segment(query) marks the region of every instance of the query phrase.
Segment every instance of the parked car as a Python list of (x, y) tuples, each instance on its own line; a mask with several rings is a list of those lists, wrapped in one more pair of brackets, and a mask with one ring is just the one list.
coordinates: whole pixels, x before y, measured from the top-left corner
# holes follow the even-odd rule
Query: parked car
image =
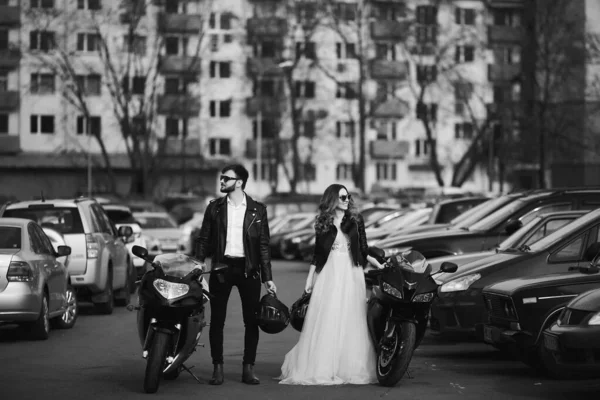
[(448, 224), (455, 218), (462, 214), (466, 211), (490, 199), (487, 197), (480, 196), (478, 197), (466, 197), (441, 201), (434, 205), (428, 221), (427, 221), (426, 225), (439, 224)]
[(394, 242), (387, 242), (385, 247), (379, 242), (377, 246), (394, 253), (405, 251), (412, 249), (420, 252), (428, 259), (444, 256), (480, 251), (494, 248), (504, 239), (514, 233), (519, 226), (509, 222), (513, 220), (518, 220), (523, 224), (527, 223), (538, 215), (555, 211), (580, 210), (591, 210), (600, 206), (600, 189), (575, 188), (565, 190), (555, 189), (539, 192), (517, 199), (470, 226), (460, 224), (449, 230), (424, 233), (407, 236)]
[(270, 239), (270, 243), (271, 253), (274, 258), (282, 258), (286, 260), (292, 260), (297, 258), (297, 254), (296, 249), (293, 245), (293, 239), (298, 236), (302, 236), (306, 231), (314, 232), (315, 213), (293, 213), (279, 222), (275, 229), (271, 230)]
[(441, 333), (457, 333), (473, 335), (485, 320), (487, 315), (481, 292), (485, 287), (509, 279), (526, 278), (567, 272), (570, 266), (581, 266), (588, 262), (584, 252), (590, 245), (600, 240), (600, 208), (587, 213), (579, 218), (529, 246), (524, 246), (513, 251), (505, 251), (460, 267), (460, 271), (454, 274), (438, 274), (435, 279), (441, 284), (437, 297), (432, 304), (431, 331)]
[(77, 298), (71, 285), (68, 270), (58, 259), (69, 255), (72, 249), (68, 246), (61, 246), (55, 251), (48, 237), (36, 222), (20, 218), (0, 218), (0, 322), (9, 322), (16, 323), (23, 327), (31, 339), (44, 340), (48, 338), (51, 324), (56, 328), (69, 329), (74, 326), (78, 316)]
[[(488, 313), (488, 322), (484, 324), (480, 337), (487, 343), (514, 353), (520, 359), (529, 365), (545, 372), (552, 371), (555, 375), (559, 374), (560, 366), (544, 346), (544, 330), (556, 323), (568, 302), (580, 294), (596, 288), (600, 288), (600, 274), (583, 274), (579, 272), (567, 272), (533, 277), (515, 278), (490, 285), (483, 290), (483, 297)], [(578, 325), (591, 312), (585, 311), (578, 314), (562, 314), (566, 325)], [(570, 332), (570, 328), (559, 328), (566, 332)], [(552, 351), (558, 351), (558, 346), (553, 346)], [(588, 254), (589, 259), (595, 255)], [(556, 336), (551, 334), (551, 340)], [(575, 356), (576, 351), (571, 355)]]
[(181, 231), (182, 235), (180, 242), (180, 245), (183, 246), (181, 251), (188, 255), (193, 256), (195, 239), (199, 236), (199, 234), (202, 224), (204, 216), (204, 213), (195, 213), (193, 217), (188, 221), (178, 226)]
[[(133, 233), (126, 241), (126, 245), (136, 273), (136, 277), (140, 277), (145, 271), (145, 261), (133, 254), (132, 250), (135, 245), (147, 248), (147, 242), (140, 225), (136, 221), (132, 211), (129, 207), (121, 204), (103, 204), (102, 207), (111, 221), (113, 222), (118, 229), (122, 226), (127, 226), (131, 227)], [(134, 281), (130, 283), (134, 288), (135, 282)]]
[(185, 251), (185, 245), (181, 242), (183, 235), (182, 231), (178, 226), (176, 222), (168, 213), (152, 212), (134, 213), (135, 220), (142, 228), (150, 247), (148, 249), (150, 255), (155, 255), (165, 253), (181, 251)]
[[(533, 219), (499, 244), (495, 249), (449, 256), (435, 258), (429, 261), (433, 271), (437, 271), (443, 262), (451, 262), (457, 264), (459, 272), (461, 266), (477, 260), (492, 256), (497, 253), (517, 251), (524, 246), (529, 246), (544, 237), (552, 233), (568, 223), (573, 221), (589, 211), (579, 210), (581, 211), (567, 211), (542, 214)], [(520, 221), (515, 220), (517, 225), (520, 225)]]
[(287, 214), (282, 218), (275, 222), (273, 225), (269, 224), (270, 232), (271, 236), (271, 240), (273, 240), (274, 235), (281, 233), (289, 233), (295, 230), (304, 229), (314, 224), (316, 215), (316, 213), (312, 212), (302, 212), (298, 213), (293, 213)]
[(68, 268), (71, 279), (71, 283), (75, 289), (79, 301), (92, 301), (99, 312), (110, 315), (113, 311), (114, 302), (125, 307), (129, 302), (131, 293), (135, 288), (130, 284), (135, 278), (133, 264), (124, 242), (132, 235), (131, 227), (125, 226), (117, 229), (96, 200), (87, 198), (75, 199), (45, 199), (12, 203), (7, 206), (1, 217), (22, 218), (34, 221), (44, 228), (49, 228), (61, 233), (69, 247), (72, 249)]
[[(541, 360), (547, 371), (550, 375), (557, 378), (564, 377), (580, 378), (585, 377), (598, 377), (600, 372), (600, 287), (581, 294), (570, 301), (562, 311), (558, 318), (544, 333), (543, 339), (544, 345)], [(597, 279), (598, 269), (597, 265), (592, 268), (596, 270), (596, 274), (589, 278)]]
[(397, 217), (390, 219), (382, 223), (378, 223), (376, 228), (372, 227), (366, 228), (366, 234), (369, 246), (372, 246), (377, 241), (410, 227), (423, 225), (427, 222), (433, 209), (428, 207), (412, 210), (410, 210), (403, 214), (401, 214)]

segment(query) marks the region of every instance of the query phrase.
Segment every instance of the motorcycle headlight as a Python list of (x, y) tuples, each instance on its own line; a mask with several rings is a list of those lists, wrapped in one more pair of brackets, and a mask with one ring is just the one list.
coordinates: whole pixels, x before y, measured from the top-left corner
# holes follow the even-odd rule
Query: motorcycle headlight
[(452, 292), (465, 291), (475, 282), (481, 278), (481, 276), (478, 272), (477, 274), (473, 274), (465, 276), (461, 278), (450, 281), (442, 285), (440, 289), (441, 292)]
[(431, 292), (429, 293), (424, 293), (416, 295), (413, 299), (413, 302), (431, 302), (433, 299), (435, 295), (435, 293)]
[(600, 325), (600, 312), (593, 315), (588, 322), (588, 325)]
[(382, 287), (384, 292), (392, 296), (397, 298), (402, 299), (402, 292), (394, 287), (386, 283), (384, 281)]
[(189, 292), (189, 285), (185, 284), (169, 282), (161, 279), (158, 279), (153, 282), (153, 285), (158, 292), (164, 297), (169, 300), (183, 296)]

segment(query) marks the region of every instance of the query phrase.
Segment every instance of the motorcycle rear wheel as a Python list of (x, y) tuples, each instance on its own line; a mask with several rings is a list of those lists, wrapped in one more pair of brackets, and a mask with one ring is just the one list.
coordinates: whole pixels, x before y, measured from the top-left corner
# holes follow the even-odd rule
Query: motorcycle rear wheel
[(377, 379), (382, 386), (388, 387), (392, 387), (396, 385), (404, 375), (410, 363), (415, 348), (416, 340), (416, 328), (413, 322), (402, 322), (400, 326), (396, 329), (392, 338), (387, 340), (382, 337), (377, 352)]
[(146, 393), (156, 393), (159, 387), (166, 359), (170, 337), (167, 333), (161, 332), (155, 332), (154, 336), (148, 356), (144, 380), (144, 389)]

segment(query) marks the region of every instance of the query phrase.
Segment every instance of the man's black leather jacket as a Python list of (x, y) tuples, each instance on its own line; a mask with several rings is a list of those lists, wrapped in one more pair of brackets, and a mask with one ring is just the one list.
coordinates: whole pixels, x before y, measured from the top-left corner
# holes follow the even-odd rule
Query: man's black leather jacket
[[(245, 270), (246, 276), (260, 276), (263, 283), (272, 280), (270, 246), (270, 233), (268, 223), (266, 206), (246, 195), (247, 204), (243, 227), (243, 241), (246, 264)], [(201, 229), (195, 244), (195, 256), (199, 261), (204, 261), (206, 257), (212, 257), (213, 265), (224, 262), (224, 255), (226, 243), (227, 227), (227, 195), (209, 203), (205, 212)]]

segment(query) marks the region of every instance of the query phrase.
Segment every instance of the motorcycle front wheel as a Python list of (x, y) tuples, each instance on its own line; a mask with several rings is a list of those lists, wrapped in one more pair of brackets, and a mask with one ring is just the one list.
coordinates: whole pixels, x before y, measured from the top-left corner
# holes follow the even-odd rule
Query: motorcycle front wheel
[(161, 332), (155, 332), (154, 336), (148, 356), (144, 381), (144, 389), (146, 393), (156, 393), (159, 387), (166, 359), (170, 337), (167, 333)]
[(379, 382), (382, 386), (391, 387), (396, 385), (404, 375), (410, 363), (415, 348), (416, 338), (416, 328), (413, 322), (403, 322), (395, 330), (391, 338), (384, 337), (380, 340), (379, 347), (377, 351), (377, 377)]

